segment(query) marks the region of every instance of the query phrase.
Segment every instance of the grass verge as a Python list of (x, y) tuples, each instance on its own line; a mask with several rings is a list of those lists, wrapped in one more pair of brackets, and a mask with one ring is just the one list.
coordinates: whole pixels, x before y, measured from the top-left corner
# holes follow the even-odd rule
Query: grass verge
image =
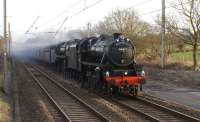
[(8, 103), (6, 102), (2, 96), (2, 93), (0, 93), (1, 94), (0, 97), (1, 95), (0, 102), (0, 122), (9, 122), (10, 121), (9, 110), (10, 112), (10, 107)]
[[(193, 59), (193, 55), (191, 50), (190, 52), (180, 52), (172, 53), (170, 57), (171, 57), (171, 59), (175, 62), (186, 62), (191, 61), (192, 63)], [(200, 52), (199, 50), (197, 53), (197, 61), (199, 61), (198, 63), (200, 63)]]
[(3, 88), (2, 84), (3, 80), (3, 73), (0, 73), (0, 122), (9, 122), (10, 120), (10, 114), (9, 116), (10, 110), (10, 106), (8, 102), (6, 100), (5, 94), (3, 92)]

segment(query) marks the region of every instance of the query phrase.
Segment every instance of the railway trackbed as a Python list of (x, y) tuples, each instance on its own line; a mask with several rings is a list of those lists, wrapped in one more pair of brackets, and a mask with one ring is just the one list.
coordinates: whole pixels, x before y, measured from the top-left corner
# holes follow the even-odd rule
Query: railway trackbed
[(31, 65), (25, 65), (25, 67), (27, 70), (31, 75), (36, 82), (45, 93), (48, 97), (51, 102), (55, 105), (59, 112), (63, 117), (65, 120), (66, 121), (70, 122), (77, 121), (95, 122), (102, 121), (106, 122), (110, 121), (92, 107), (88, 104), (82, 100), (74, 94), (66, 89), (61, 85), (43, 73), (42, 72), (41, 70)]
[[(167, 107), (157, 104), (141, 97), (133, 98), (130, 99), (130, 98), (121, 97), (117, 98), (118, 97), (108, 98), (109, 97), (96, 93), (100, 96), (106, 100), (111, 101), (114, 103), (118, 104), (119, 106), (123, 106), (127, 112), (139, 113), (139, 114), (145, 118), (146, 118), (145, 120), (160, 122), (196, 122), (200, 122), (200, 120), (199, 119), (182, 113), (171, 109)], [(43, 74), (47, 75), (45, 76), (50, 78), (53, 76), (50, 76), (44, 70)], [(36, 66), (38, 70), (42, 70), (37, 66)], [(55, 74), (52, 75), (54, 76)], [(53, 79), (55, 80), (54, 77)]]

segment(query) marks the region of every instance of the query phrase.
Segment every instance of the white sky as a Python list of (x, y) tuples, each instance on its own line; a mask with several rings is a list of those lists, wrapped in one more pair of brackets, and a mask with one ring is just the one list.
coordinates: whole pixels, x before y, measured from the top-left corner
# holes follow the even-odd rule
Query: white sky
[[(13, 37), (13, 41), (15, 41), (26, 32), (38, 15), (39, 18), (35, 25), (31, 30), (31, 32), (37, 32), (50, 30), (58, 28), (63, 21), (66, 16), (70, 16), (79, 11), (85, 6), (89, 6), (99, 0), (7, 0), (7, 15), (8, 20), (11, 24), (11, 29)], [(132, 7), (137, 11), (140, 16), (140, 18), (150, 23), (153, 23), (155, 18), (158, 13), (162, 13), (160, 11), (150, 14), (147, 13), (156, 10), (161, 9), (161, 0), (104, 0), (92, 8), (91, 8), (79, 14), (66, 22), (63, 28), (66, 28), (67, 30), (85, 26), (87, 22), (96, 23), (101, 20), (105, 16), (115, 8), (125, 8)], [(1, 0), (0, 7), (1, 12), (0, 15), (0, 35), (2, 35), (3, 29), (3, 10), (3, 0)], [(63, 11), (79, 1), (81, 1), (73, 7), (67, 12), (63, 12)], [(169, 6), (169, 2), (174, 0), (167, 0), (166, 6)], [(58, 18), (58, 14), (63, 13)], [(37, 27), (37, 29), (34, 28)]]

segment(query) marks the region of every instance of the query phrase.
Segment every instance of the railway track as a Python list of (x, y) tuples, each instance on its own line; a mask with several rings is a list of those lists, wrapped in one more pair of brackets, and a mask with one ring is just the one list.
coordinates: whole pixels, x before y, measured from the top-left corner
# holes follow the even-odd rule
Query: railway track
[(139, 97), (136, 98), (132, 99), (123, 98), (119, 99), (117, 99), (113, 98), (112, 100), (117, 103), (127, 108), (131, 109), (131, 110), (141, 114), (142, 115), (152, 121), (161, 122), (200, 122), (200, 119), (184, 114), (166, 107), (152, 102), (143, 98)]
[[(146, 118), (151, 121), (162, 122), (200, 122), (200, 119), (187, 115), (171, 109), (164, 106), (159, 105), (143, 98), (139, 97), (133, 99), (127, 98), (122, 98), (118, 99), (113, 97), (114, 98), (109, 99), (108, 97), (109, 102), (110, 100), (130, 110), (131, 111), (138, 113)], [(98, 94), (105, 99), (108, 99), (105, 96)]]
[(25, 66), (27, 70), (31, 75), (36, 82), (45, 93), (51, 101), (56, 107), (61, 115), (64, 117), (65, 121), (71, 122), (76, 121), (96, 122), (101, 121), (108, 122), (109, 120), (102, 115), (88, 104), (82, 100), (74, 94), (66, 89), (64, 87), (44, 73), (39, 69), (35, 67), (32, 65), (27, 65)]

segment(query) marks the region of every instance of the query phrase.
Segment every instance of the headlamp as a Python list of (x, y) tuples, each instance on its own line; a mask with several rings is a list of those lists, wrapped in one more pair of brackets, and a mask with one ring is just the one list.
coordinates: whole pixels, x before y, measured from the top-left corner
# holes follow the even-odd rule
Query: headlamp
[(106, 73), (106, 77), (109, 77), (109, 73), (110, 74), (108, 70)]
[(144, 77), (145, 77), (145, 71), (143, 69), (141, 72), (141, 76)]
[(128, 73), (129, 72), (125, 72), (124, 75), (127, 75)]

